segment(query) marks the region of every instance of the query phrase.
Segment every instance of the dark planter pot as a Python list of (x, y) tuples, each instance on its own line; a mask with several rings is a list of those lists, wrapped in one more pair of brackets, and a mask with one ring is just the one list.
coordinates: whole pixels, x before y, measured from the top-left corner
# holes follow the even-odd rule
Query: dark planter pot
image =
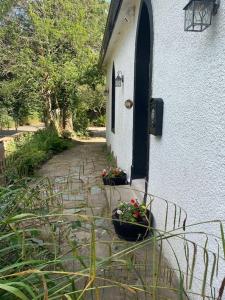
[[(148, 229), (150, 228), (143, 227), (136, 224), (132, 224), (123, 222), (119, 220), (119, 216), (116, 212), (117, 208), (113, 210), (112, 217), (112, 222), (114, 226), (115, 231), (119, 238), (129, 241), (139, 241), (143, 240), (148, 237), (151, 232), (152, 231)], [(144, 219), (138, 222), (138, 224), (148, 226), (150, 221), (150, 227), (152, 227), (153, 223), (153, 215), (148, 210), (147, 216), (148, 220)]]
[(104, 185), (112, 185), (110, 186), (119, 185), (124, 185), (128, 184), (127, 179), (127, 175), (125, 174), (119, 177), (115, 177), (113, 178), (107, 177), (108, 176), (103, 177), (103, 181)]

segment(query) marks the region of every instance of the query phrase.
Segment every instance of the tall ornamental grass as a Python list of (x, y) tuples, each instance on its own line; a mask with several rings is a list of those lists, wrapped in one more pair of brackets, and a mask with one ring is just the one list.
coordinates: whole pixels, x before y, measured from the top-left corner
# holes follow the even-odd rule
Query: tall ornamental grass
[[(218, 250), (212, 251), (207, 243), (203, 246), (189, 242), (189, 235), (194, 232), (200, 236), (204, 234), (208, 241), (207, 232), (194, 230), (196, 225), (187, 223), (187, 217), (184, 211), (171, 202), (164, 201), (168, 211), (162, 218), (165, 222), (165, 230), (151, 228), (154, 233), (142, 242), (133, 243), (125, 242), (116, 238), (111, 223), (111, 209), (110, 202), (113, 203), (113, 198), (109, 201), (105, 210), (99, 213), (97, 202), (105, 191), (103, 187), (91, 192), (81, 181), (78, 193), (72, 195), (81, 198), (81, 190), (83, 190), (83, 200), (76, 203), (71, 210), (65, 210), (65, 193), (71, 194), (72, 190), (59, 189), (63, 178), (57, 178), (57, 185), (47, 179), (29, 182), (29, 185), (18, 186), (11, 186), (0, 190), (0, 300), (61, 299), (77, 300), (132, 299), (142, 300), (185, 299), (213, 299), (222, 300), (225, 282), (222, 282), (219, 289), (215, 287), (215, 282), (218, 278), (219, 271), (224, 265), (225, 252), (224, 223), (215, 219), (211, 224), (218, 223), (218, 235), (213, 237), (218, 243)], [(183, 243), (183, 250), (187, 263), (186, 272), (181, 268), (179, 258), (180, 253), (176, 253), (173, 244), (173, 237), (179, 238)], [(174, 259), (177, 260), (177, 268), (172, 268), (163, 260), (163, 243), (168, 243), (171, 247)], [(169, 204), (173, 204), (174, 228), (168, 228)], [(200, 255), (204, 260), (202, 274), (196, 273), (196, 264)], [(158, 206), (164, 202), (148, 194), (152, 204), (156, 200)], [(64, 178), (68, 187), (74, 178)], [(192, 289), (197, 281), (200, 286), (200, 290)], [(95, 197), (94, 204), (90, 204), (90, 197)]]

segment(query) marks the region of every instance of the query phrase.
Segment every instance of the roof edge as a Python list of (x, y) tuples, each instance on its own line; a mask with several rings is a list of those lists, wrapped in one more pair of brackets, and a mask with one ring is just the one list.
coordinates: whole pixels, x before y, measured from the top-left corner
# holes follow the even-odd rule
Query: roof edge
[(108, 16), (105, 30), (102, 44), (99, 61), (99, 66), (102, 67), (103, 62), (108, 49), (109, 43), (111, 39), (112, 34), (117, 20), (119, 12), (123, 2), (123, 0), (112, 0), (110, 5), (109, 12)]

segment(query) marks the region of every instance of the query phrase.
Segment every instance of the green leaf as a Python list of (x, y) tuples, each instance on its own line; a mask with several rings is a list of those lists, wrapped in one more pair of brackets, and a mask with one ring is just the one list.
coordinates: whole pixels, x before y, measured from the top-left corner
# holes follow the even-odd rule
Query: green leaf
[(0, 290), (3, 290), (10, 293), (11, 294), (15, 295), (18, 298), (22, 300), (29, 300), (25, 294), (18, 289), (7, 284), (0, 284)]
[(6, 223), (13, 223), (19, 221), (25, 220), (30, 218), (37, 217), (35, 214), (29, 213), (25, 213), (23, 214), (17, 215), (7, 219), (5, 222)]
[(39, 260), (29, 260), (31, 261), (26, 261), (18, 263), (13, 264), (3, 268), (4, 269), (0, 269), (0, 273), (3, 273), (10, 270), (14, 269), (19, 268), (26, 265), (37, 265), (43, 263), (43, 261)]
[(14, 282), (7, 284), (11, 286), (16, 286), (24, 288), (31, 296), (32, 298), (32, 300), (35, 300), (36, 298), (36, 297), (33, 292), (30, 286), (29, 286), (22, 282)]

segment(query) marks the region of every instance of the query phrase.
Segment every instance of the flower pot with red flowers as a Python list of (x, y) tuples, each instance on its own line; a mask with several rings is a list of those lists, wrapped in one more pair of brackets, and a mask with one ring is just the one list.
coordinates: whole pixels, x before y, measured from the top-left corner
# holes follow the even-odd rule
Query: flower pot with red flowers
[(118, 168), (111, 168), (107, 171), (105, 168), (102, 172), (102, 177), (104, 185), (112, 185), (110, 186), (119, 185), (124, 185), (128, 184), (127, 179), (127, 175), (122, 169)]
[(153, 216), (151, 212), (147, 209), (146, 205), (140, 203), (135, 199), (131, 199), (129, 203), (125, 202), (121, 202), (118, 208), (114, 209), (112, 215), (112, 220), (116, 234), (122, 239), (129, 241), (139, 241), (145, 239), (150, 233), (152, 229), (153, 223)]

